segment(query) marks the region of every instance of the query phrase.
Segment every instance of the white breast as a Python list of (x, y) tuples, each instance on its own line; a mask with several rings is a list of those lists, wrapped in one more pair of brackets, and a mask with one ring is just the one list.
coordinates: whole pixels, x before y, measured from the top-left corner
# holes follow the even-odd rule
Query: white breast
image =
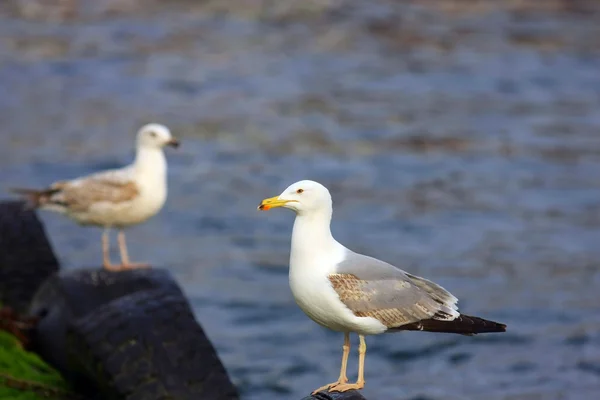
[(128, 204), (118, 216), (118, 220), (114, 224), (123, 226), (137, 224), (143, 222), (158, 213), (165, 203), (167, 196), (167, 180), (166, 176), (167, 170), (166, 160), (163, 153), (160, 149), (153, 150), (139, 150), (134, 168), (134, 177), (136, 184), (140, 190), (140, 194)]
[(384, 332), (387, 328), (373, 317), (356, 317), (340, 300), (328, 279), (328, 275), (335, 272), (335, 266), (344, 256), (345, 249), (341, 244), (339, 249), (327, 255), (305, 255), (292, 254), (290, 261), (289, 283), (295, 300), (299, 307), (314, 321), (323, 326), (335, 331), (346, 332), (356, 332), (362, 334), (376, 334)]
[(133, 200), (120, 214), (117, 222), (121, 225), (131, 225), (143, 222), (158, 213), (165, 203), (167, 195), (166, 187), (166, 183), (162, 182), (157, 182), (154, 184), (144, 188), (144, 185), (140, 185), (140, 195)]

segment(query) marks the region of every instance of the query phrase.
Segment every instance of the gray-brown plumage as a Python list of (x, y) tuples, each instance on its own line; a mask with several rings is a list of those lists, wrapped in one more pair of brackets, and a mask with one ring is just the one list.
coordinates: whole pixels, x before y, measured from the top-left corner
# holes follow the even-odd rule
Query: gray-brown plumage
[(83, 212), (88, 210), (91, 206), (100, 202), (107, 202), (116, 204), (133, 200), (139, 193), (139, 189), (134, 181), (120, 181), (108, 179), (104, 177), (89, 176), (84, 182), (76, 181), (72, 182), (66, 181), (56, 182), (48, 188), (40, 190), (20, 188), (11, 189), (18, 194), (24, 195), (31, 207), (37, 208), (42, 207), (60, 209), (72, 212)]
[[(382, 274), (377, 277), (371, 276), (371, 280), (360, 279), (354, 274), (344, 273), (330, 274), (328, 278), (341, 301), (358, 317), (371, 317), (375, 318), (387, 327), (389, 332), (405, 330), (414, 330), (463, 334), (470, 335), (480, 333), (503, 332), (507, 329), (505, 325), (479, 318), (458, 314), (455, 305), (456, 299), (438, 285), (419, 277), (397, 270), (389, 270), (390, 275)], [(382, 262), (363, 255), (368, 263)], [(344, 269), (341, 263), (339, 269)], [(360, 258), (362, 255), (354, 254)]]

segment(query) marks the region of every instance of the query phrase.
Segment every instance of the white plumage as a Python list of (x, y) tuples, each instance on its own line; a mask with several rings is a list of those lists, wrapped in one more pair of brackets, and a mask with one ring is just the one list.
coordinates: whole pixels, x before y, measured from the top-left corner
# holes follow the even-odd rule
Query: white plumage
[[(103, 259), (105, 268), (110, 269), (131, 268), (144, 265), (131, 263), (128, 256), (123, 229), (129, 226), (141, 223), (158, 213), (165, 203), (167, 196), (167, 164), (163, 150), (166, 145), (176, 147), (180, 144), (171, 134), (167, 127), (157, 124), (147, 124), (138, 131), (136, 142), (136, 155), (133, 163), (123, 168), (105, 171), (66, 181), (59, 181), (42, 190), (14, 189), (15, 192), (25, 195), (32, 206), (63, 214), (82, 225), (90, 225), (103, 227)], [(119, 228), (118, 238), (122, 261), (121, 265), (112, 265), (109, 259), (108, 236), (109, 228)]]
[[(343, 391), (362, 388), (364, 384), (364, 359), (366, 351), (365, 335), (379, 334), (389, 331), (420, 330), (471, 335), (476, 333), (505, 331), (505, 325), (459, 314), (457, 307), (457, 298), (440, 286), (426, 279), (412, 275), (390, 264), (349, 250), (333, 238), (330, 228), (333, 209), (330, 193), (323, 185), (313, 181), (300, 181), (290, 186), (279, 195), (262, 201), (258, 209), (267, 210), (277, 207), (284, 207), (292, 210), (296, 213), (291, 242), (289, 281), (292, 292), (297, 304), (313, 320), (326, 328), (345, 333), (341, 371), (337, 382), (318, 388), (314, 393), (322, 390)], [(348, 334), (352, 332), (359, 334), (359, 378), (355, 384), (347, 384), (346, 367), (350, 343)]]

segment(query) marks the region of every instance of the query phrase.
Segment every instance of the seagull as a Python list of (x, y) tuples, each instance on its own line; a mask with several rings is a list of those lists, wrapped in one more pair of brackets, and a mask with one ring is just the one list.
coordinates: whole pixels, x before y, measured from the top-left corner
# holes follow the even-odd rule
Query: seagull
[[(57, 212), (65, 215), (81, 225), (103, 227), (102, 242), (104, 268), (113, 271), (146, 267), (147, 264), (130, 262), (127, 249), (124, 228), (141, 223), (158, 213), (165, 203), (167, 195), (167, 164), (163, 150), (164, 146), (179, 147), (179, 141), (172, 136), (168, 128), (159, 124), (149, 124), (140, 128), (137, 134), (136, 156), (133, 163), (123, 168), (103, 171), (71, 180), (55, 182), (43, 190), (17, 188), (12, 191), (25, 197), (31, 207)], [(118, 228), (118, 241), (121, 259), (120, 265), (111, 264), (109, 253), (109, 231), (111, 227)]]
[[(295, 301), (305, 314), (318, 324), (335, 331), (344, 333), (343, 353), (339, 377), (337, 381), (316, 389), (313, 394), (325, 390), (337, 392), (364, 388), (364, 365), (366, 350), (365, 336), (381, 334), (386, 332), (415, 331), (441, 332), (468, 335), (492, 332), (506, 332), (506, 325), (476, 317), (460, 314), (457, 307), (457, 298), (436, 283), (411, 274), (383, 261), (351, 251), (333, 238), (330, 228), (333, 209), (331, 195), (326, 187), (314, 181), (304, 180), (291, 185), (279, 195), (262, 201), (257, 209), (265, 211), (278, 207), (288, 208), (296, 213), (291, 240), (289, 283)], [(358, 380), (354, 383), (348, 383), (346, 370), (350, 348), (350, 333), (358, 333), (360, 345), (358, 349), (359, 359)]]

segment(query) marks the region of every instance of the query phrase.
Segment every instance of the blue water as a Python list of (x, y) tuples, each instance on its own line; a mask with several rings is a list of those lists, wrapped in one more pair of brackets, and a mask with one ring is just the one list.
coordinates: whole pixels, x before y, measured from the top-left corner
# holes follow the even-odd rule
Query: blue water
[[(600, 13), (563, 9), (468, 8), (458, 12), (434, 5), (379, 1), (368, 7), (359, 2), (313, 2), (327, 4), (321, 12), (274, 9), (259, 15), (231, 1), (223, 3), (221, 12), (185, 1), (108, 16), (93, 8), (61, 23), (0, 8), (0, 181), (3, 186), (36, 186), (130, 162), (135, 129), (150, 120), (168, 125), (184, 144), (178, 151), (168, 151), (170, 198), (161, 214), (127, 234), (132, 258), (172, 270), (188, 295), (196, 313), (245, 399), (297, 399), (337, 377), (343, 337), (313, 324), (295, 305), (286, 280), (292, 217), (289, 212), (257, 213), (256, 205), (298, 179), (311, 178), (328, 185), (335, 199), (333, 234), (352, 249), (381, 258), (440, 283), (460, 298), (461, 311), (507, 323), (507, 334), (472, 337), (407, 332), (368, 338), (365, 397), (374, 399), (591, 399), (600, 393), (600, 41)], [(60, 216), (41, 214), (65, 269), (100, 264), (100, 230), (79, 227)], [(349, 370), (355, 375), (357, 359), (353, 352)]]

